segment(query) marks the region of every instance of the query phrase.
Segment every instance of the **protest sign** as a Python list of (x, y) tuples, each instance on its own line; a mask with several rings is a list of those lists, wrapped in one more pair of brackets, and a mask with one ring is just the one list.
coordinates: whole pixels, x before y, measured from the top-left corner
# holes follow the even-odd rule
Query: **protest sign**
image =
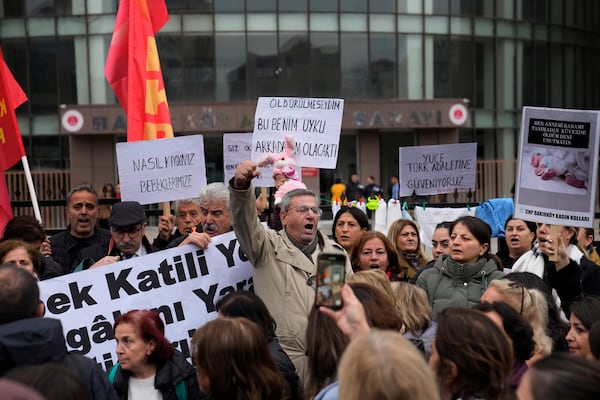
[[(252, 155), (252, 133), (233, 133), (223, 135), (223, 154), (225, 178), (223, 182), (227, 183), (230, 179), (234, 177), (237, 166), (241, 161), (250, 160)], [(260, 176), (254, 179), (253, 183), (255, 187), (274, 187), (273, 170), (273, 165), (268, 165), (263, 167), (259, 167)], [(300, 172), (300, 166), (296, 169)]]
[(595, 111), (523, 107), (518, 163), (518, 171), (515, 186), (515, 218), (551, 224), (584, 227), (593, 227), (596, 194), (599, 141), (598, 136), (600, 111)]
[(143, 141), (120, 143), (116, 145), (119, 176), (122, 200), (137, 201), (143, 204), (148, 204), (180, 199), (197, 197), (201, 187), (206, 186), (206, 176), (203, 139), (202, 135), (192, 135), (154, 141)]
[(252, 138), (252, 160), (258, 161), (263, 154), (282, 152), (285, 147), (284, 138), (286, 134), (290, 134), (294, 137), (296, 144), (296, 154), (295, 159), (298, 166), (336, 169), (344, 104), (344, 99), (304, 98), (272, 97), (262, 97), (258, 99), (254, 123), (254, 130)]
[(106, 266), (62, 276), (40, 282), (41, 299), (46, 307), (45, 317), (61, 319), (68, 349), (95, 359), (104, 369), (109, 370), (116, 361), (115, 351), (116, 345), (112, 331), (114, 320), (120, 315), (132, 309), (156, 309), (165, 323), (165, 335), (175, 347), (189, 357), (189, 341), (195, 329), (216, 317), (215, 304), (221, 297), (234, 290), (253, 290), (252, 267), (241, 250), (233, 232), (215, 237), (205, 251), (193, 245), (188, 245), (125, 260)]
[(453, 144), (426, 146), (399, 147), (399, 156), (400, 196), (411, 196), (413, 192), (419, 195), (426, 195), (456, 192), (466, 192), (470, 190), (475, 190), (476, 164), (476, 143), (465, 143), (463, 144)]

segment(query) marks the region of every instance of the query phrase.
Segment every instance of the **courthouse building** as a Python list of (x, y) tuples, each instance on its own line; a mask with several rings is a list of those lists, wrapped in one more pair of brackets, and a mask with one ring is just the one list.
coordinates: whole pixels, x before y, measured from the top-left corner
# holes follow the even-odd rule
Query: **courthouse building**
[[(385, 186), (398, 167), (398, 146), (477, 142), (479, 160), (515, 160), (517, 152), (521, 108), (525, 105), (586, 109), (600, 108), (600, 2), (594, 0), (166, 0), (171, 19), (156, 36), (175, 135), (204, 134), (208, 181), (223, 180), (222, 134), (250, 132), (258, 96), (284, 96), (342, 98), (346, 100), (337, 170), (309, 170), (309, 180), (325, 192), (337, 176), (346, 182), (350, 173), (358, 171), (362, 180), (372, 174)], [(6, 61), (30, 99), (18, 109), (18, 119), (32, 170), (70, 170), (72, 185), (85, 181), (98, 185), (117, 180), (115, 145), (126, 138), (126, 118), (104, 76), (104, 64), (112, 36), (118, 0), (0, 0), (0, 42)], [(509, 193), (511, 177), (501, 190)]]

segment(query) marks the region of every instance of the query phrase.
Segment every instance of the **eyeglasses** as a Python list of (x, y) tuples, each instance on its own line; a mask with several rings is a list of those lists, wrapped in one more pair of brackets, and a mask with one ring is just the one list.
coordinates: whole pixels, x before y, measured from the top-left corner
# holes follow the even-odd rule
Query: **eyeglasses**
[(300, 214), (305, 214), (309, 211), (311, 211), (316, 214), (320, 217), (322, 215), (322, 211), (319, 207), (299, 206), (294, 208), (295, 211)]
[(125, 235), (126, 234), (132, 239), (136, 239), (140, 234), (144, 226), (140, 226), (140, 227), (129, 230), (124, 230), (120, 228), (111, 228), (111, 233), (117, 238), (122, 239)]

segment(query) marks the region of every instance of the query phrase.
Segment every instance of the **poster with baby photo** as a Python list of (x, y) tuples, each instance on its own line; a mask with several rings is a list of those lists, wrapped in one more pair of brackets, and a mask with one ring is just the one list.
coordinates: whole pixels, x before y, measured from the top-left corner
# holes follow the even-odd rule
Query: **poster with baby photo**
[(599, 143), (599, 111), (559, 109), (549, 108), (523, 107), (519, 152), (515, 189), (515, 218), (552, 224), (587, 227), (592, 227), (594, 219)]

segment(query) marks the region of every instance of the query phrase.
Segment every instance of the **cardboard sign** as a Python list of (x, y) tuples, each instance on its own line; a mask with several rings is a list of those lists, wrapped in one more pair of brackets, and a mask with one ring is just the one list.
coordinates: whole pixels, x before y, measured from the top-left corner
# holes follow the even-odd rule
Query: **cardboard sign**
[[(234, 133), (223, 135), (223, 154), (225, 178), (224, 182), (228, 183), (230, 179), (234, 177), (237, 166), (241, 161), (252, 159), (252, 133)], [(259, 168), (261, 175), (253, 180), (254, 187), (274, 187), (273, 170), (273, 165), (264, 166)]]
[(116, 145), (119, 176), (121, 187), (121, 196), (123, 201), (137, 201), (141, 204), (148, 204), (187, 198), (197, 197), (201, 187), (206, 186), (206, 176), (203, 139), (203, 135), (192, 135), (166, 139), (120, 143)]
[(262, 97), (258, 99), (254, 123), (254, 130), (252, 138), (252, 160), (258, 161), (262, 155), (270, 153), (281, 153), (285, 147), (284, 138), (286, 134), (290, 134), (294, 137), (296, 144), (296, 152), (295, 159), (298, 166), (332, 169), (336, 168), (339, 149), (339, 143), (344, 104), (344, 99), (306, 98), (268, 97)]
[(425, 146), (399, 147), (399, 170), (400, 196), (411, 196), (414, 192), (418, 195), (427, 195), (457, 192), (467, 192), (475, 189), (476, 175), (476, 143), (467, 143), (463, 144), (454, 144)]
[(515, 218), (544, 223), (581, 227), (593, 227), (596, 199), (599, 140), (599, 111), (595, 111), (524, 107), (522, 120), (517, 173), (515, 188)]
[(188, 342), (195, 329), (216, 317), (215, 304), (221, 297), (234, 290), (253, 290), (252, 267), (241, 250), (235, 236), (233, 232), (214, 237), (206, 251), (191, 244), (121, 261), (107, 266), (70, 274), (39, 282), (41, 298), (46, 307), (45, 317), (61, 319), (68, 349), (95, 359), (104, 369), (109, 370), (116, 361), (114, 336), (112, 326), (118, 316), (132, 309), (156, 309), (165, 323), (165, 335), (186, 357), (190, 355)]

